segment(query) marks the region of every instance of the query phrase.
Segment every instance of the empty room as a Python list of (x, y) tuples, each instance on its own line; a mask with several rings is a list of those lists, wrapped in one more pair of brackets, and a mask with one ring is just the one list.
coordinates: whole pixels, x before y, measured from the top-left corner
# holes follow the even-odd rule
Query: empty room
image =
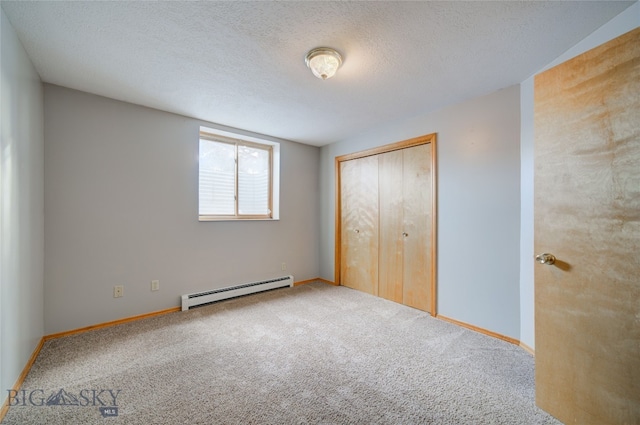
[(0, 1), (0, 149), (0, 424), (45, 424), (640, 424), (640, 61), (640, 2), (636, 1), (119, 1)]

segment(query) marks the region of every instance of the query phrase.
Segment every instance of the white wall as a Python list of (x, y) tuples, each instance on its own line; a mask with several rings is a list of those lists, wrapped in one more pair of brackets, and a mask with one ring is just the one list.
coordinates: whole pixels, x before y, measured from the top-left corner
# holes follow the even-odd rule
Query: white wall
[(334, 281), (335, 176), (334, 157), (341, 155), (391, 143), (434, 132), (438, 134), (438, 314), (515, 338), (519, 338), (519, 266), (520, 158), (520, 102), (518, 85), (401, 122), (380, 125), (364, 134), (322, 148), (321, 155), (321, 277)]
[(3, 11), (0, 8), (1, 46), (1, 72), (0, 95), (1, 106), (0, 133), (0, 335), (0, 388), (3, 393), (13, 386), (43, 334), (43, 248), (44, 244), (43, 221), (44, 191), (43, 140), (43, 91), (40, 79)]
[[(534, 96), (534, 76), (521, 83), (521, 202), (520, 289), (521, 294), (520, 305), (521, 324), (520, 333), (520, 341), (532, 348), (535, 348), (534, 329), (534, 282), (533, 209), (534, 197), (533, 193), (534, 161)], [(640, 3), (636, 2), (622, 13), (586, 38), (537, 73), (557, 65), (640, 26)]]
[[(287, 274), (293, 274), (296, 280), (312, 279), (319, 276), (319, 224), (318, 186), (319, 148), (281, 140), (280, 221), (222, 222), (198, 222), (198, 134), (200, 125), (217, 126), (189, 118), (51, 85), (45, 84), (45, 322), (45, 334), (53, 333), (177, 306), (181, 294), (283, 275), (280, 263), (287, 262)], [(113, 299), (113, 285), (125, 285), (123, 298)], [(150, 280), (160, 279), (160, 292), (150, 292)]]

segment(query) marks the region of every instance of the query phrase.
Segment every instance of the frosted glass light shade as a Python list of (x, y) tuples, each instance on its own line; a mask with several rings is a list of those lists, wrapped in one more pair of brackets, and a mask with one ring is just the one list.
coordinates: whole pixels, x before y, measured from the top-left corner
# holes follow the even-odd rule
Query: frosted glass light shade
[(342, 58), (340, 54), (333, 49), (324, 47), (316, 48), (308, 52), (305, 59), (307, 65), (315, 76), (321, 79), (325, 80), (334, 76), (337, 70), (342, 65)]

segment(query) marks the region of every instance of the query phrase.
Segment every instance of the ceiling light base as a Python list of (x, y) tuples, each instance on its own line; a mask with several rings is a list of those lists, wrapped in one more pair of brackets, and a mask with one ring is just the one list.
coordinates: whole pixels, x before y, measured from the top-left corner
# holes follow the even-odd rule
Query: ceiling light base
[(323, 80), (329, 79), (334, 76), (337, 70), (342, 65), (342, 56), (336, 50), (326, 47), (318, 47), (308, 52), (305, 59), (307, 65), (315, 76)]

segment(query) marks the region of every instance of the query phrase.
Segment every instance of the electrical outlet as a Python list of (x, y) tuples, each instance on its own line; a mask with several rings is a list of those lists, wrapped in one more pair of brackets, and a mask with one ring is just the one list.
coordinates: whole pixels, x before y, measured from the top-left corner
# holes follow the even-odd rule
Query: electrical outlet
[(151, 291), (158, 291), (160, 289), (159, 286), (159, 280), (152, 280), (151, 283)]
[(122, 285), (118, 285), (114, 286), (114, 292), (113, 294), (114, 298), (124, 297), (123, 296), (124, 290), (124, 286)]
[(281, 265), (281, 270), (284, 271), (287, 269), (286, 263), (284, 261)]

